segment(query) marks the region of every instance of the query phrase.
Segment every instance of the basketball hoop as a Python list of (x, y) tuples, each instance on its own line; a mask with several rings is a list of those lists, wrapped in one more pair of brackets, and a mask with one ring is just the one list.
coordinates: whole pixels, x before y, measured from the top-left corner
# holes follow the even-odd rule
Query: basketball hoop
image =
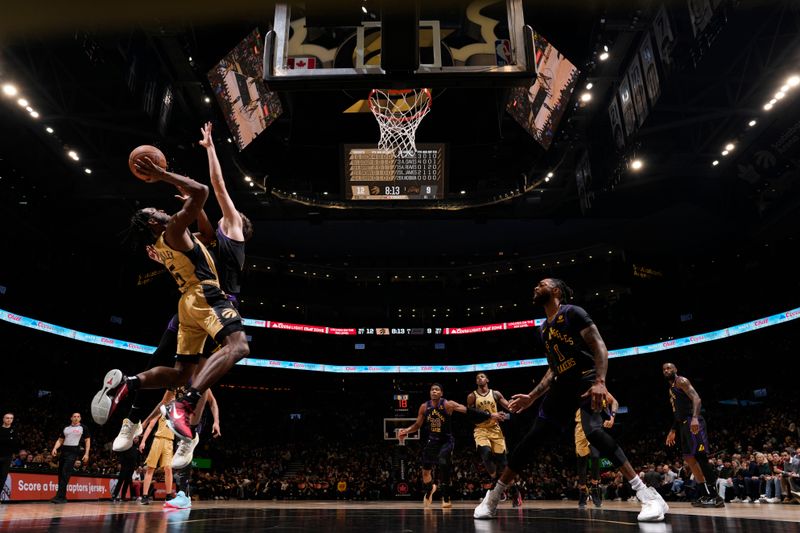
[(416, 154), (415, 133), (421, 121), (430, 110), (432, 101), (430, 88), (420, 89), (372, 89), (368, 98), (370, 108), (378, 123), (380, 131), (379, 149), (394, 153), (395, 156), (410, 156)]
[(395, 429), (395, 435), (398, 441), (398, 445), (401, 446), (405, 446), (405, 441), (407, 437), (407, 434), (400, 435), (399, 430), (401, 428), (396, 428), (398, 429)]

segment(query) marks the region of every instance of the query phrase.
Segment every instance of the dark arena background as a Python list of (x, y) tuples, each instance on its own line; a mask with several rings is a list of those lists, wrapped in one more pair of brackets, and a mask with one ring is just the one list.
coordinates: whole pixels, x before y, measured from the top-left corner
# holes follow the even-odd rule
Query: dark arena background
[[(800, 6), (791, 0), (447, 0), (420, 3), (406, 0), (145, 2), (115, 5), (78, 1), (61, 6), (11, 1), (0, 20), (0, 233), (4, 242), (0, 270), (0, 412), (13, 415), (0, 432), (0, 531), (385, 531), (389, 532), (644, 531), (796, 531), (800, 515), (800, 455), (798, 217), (800, 210)], [(130, 394), (102, 426), (92, 416), (93, 398), (110, 368), (132, 377), (145, 369), (181, 297), (172, 275), (130, 242), (130, 218), (139, 208), (182, 209), (173, 186), (136, 180), (126, 160), (134, 147), (152, 144), (165, 154), (169, 170), (209, 186), (206, 210), (213, 227), (224, 214), (212, 189), (201, 129), (207, 121), (234, 208), (251, 219), (255, 235), (247, 242), (238, 301), (250, 353), (211, 387), (219, 409), (219, 435), (206, 416), (190, 466), (173, 471), (176, 487), (168, 486), (160, 466), (143, 494), (153, 428), (139, 455), (112, 450), (132, 401)], [(600, 472), (588, 503), (576, 460), (573, 412), (561, 436), (531, 449), (490, 521), (472, 517), (496, 482), (475, 448), (475, 414), (452, 413), (454, 444), (448, 467), (435, 463), (431, 502), (421, 473), (428, 432), (399, 441), (395, 430), (411, 425), (437, 382), (446, 399), (466, 405), (481, 371), (506, 399), (534, 390), (549, 370), (540, 325), (548, 307), (532, 303), (537, 283), (555, 278), (564, 280), (594, 322), (609, 352), (606, 386), (619, 402), (609, 434), (620, 445), (644, 489), (623, 479), (608, 456), (592, 457)], [(698, 393), (708, 441), (697, 456), (707, 481), (699, 481), (678, 445), (666, 446), (674, 415), (662, 364), (672, 362)], [(510, 455), (538, 418), (541, 400), (500, 424)], [(662, 520), (636, 519), (653, 489), (670, 505)], [(134, 474), (129, 494), (116, 487), (127, 460)], [(64, 467), (74, 429), (83, 427), (75, 459)], [(570, 364), (554, 350), (553, 371), (568, 373)], [(64, 469), (71, 473), (63, 502), (57, 492)], [(146, 393), (145, 418), (162, 396)], [(700, 506), (707, 486), (719, 504)], [(180, 489), (181, 504), (164, 505)], [(384, 143), (410, 141), (410, 150)]]

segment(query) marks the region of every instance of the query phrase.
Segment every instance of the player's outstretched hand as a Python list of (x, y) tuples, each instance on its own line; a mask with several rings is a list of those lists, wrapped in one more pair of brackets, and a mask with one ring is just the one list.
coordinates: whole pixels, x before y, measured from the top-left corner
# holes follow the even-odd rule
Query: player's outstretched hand
[(521, 412), (529, 407), (533, 402), (533, 400), (531, 396), (527, 394), (516, 394), (512, 396), (512, 400), (509, 402), (509, 410), (513, 413), (517, 413)]
[(206, 122), (201, 131), (203, 137), (199, 142), (200, 145), (207, 149), (213, 147), (213, 142), (211, 134), (213, 127), (211, 122)]
[(506, 413), (502, 412), (498, 412), (496, 413), (492, 413), (490, 416), (491, 419), (498, 422), (504, 422), (507, 418)]

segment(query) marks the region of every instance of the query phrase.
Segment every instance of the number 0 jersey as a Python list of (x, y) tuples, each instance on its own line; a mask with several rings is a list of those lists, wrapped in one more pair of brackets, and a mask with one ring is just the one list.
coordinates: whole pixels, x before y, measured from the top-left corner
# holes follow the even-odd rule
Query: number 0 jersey
[[(475, 396), (475, 408), (480, 411), (487, 412), (485, 413), (493, 414), (498, 412), (496, 401), (494, 397), (494, 392), (490, 389), (486, 395), (482, 395), (477, 389), (473, 392)], [(498, 425), (497, 421), (490, 419), (476, 424), (476, 427), (483, 428), (490, 428)]]
[(177, 283), (180, 291), (184, 293), (192, 287), (200, 283), (209, 284), (219, 287), (218, 276), (213, 258), (204, 245), (191, 235), (194, 246), (190, 251), (182, 252), (172, 248), (166, 243), (163, 232), (157, 240), (154, 247), (160, 259)]

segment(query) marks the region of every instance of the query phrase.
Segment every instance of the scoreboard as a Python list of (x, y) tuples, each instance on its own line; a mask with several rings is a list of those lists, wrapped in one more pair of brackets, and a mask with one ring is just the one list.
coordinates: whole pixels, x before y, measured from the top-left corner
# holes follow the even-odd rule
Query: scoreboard
[(417, 153), (407, 156), (397, 156), (391, 151), (380, 150), (371, 145), (344, 145), (345, 169), (345, 199), (350, 200), (426, 200), (443, 199), (445, 192), (445, 156), (444, 143), (435, 144), (417, 144)]

